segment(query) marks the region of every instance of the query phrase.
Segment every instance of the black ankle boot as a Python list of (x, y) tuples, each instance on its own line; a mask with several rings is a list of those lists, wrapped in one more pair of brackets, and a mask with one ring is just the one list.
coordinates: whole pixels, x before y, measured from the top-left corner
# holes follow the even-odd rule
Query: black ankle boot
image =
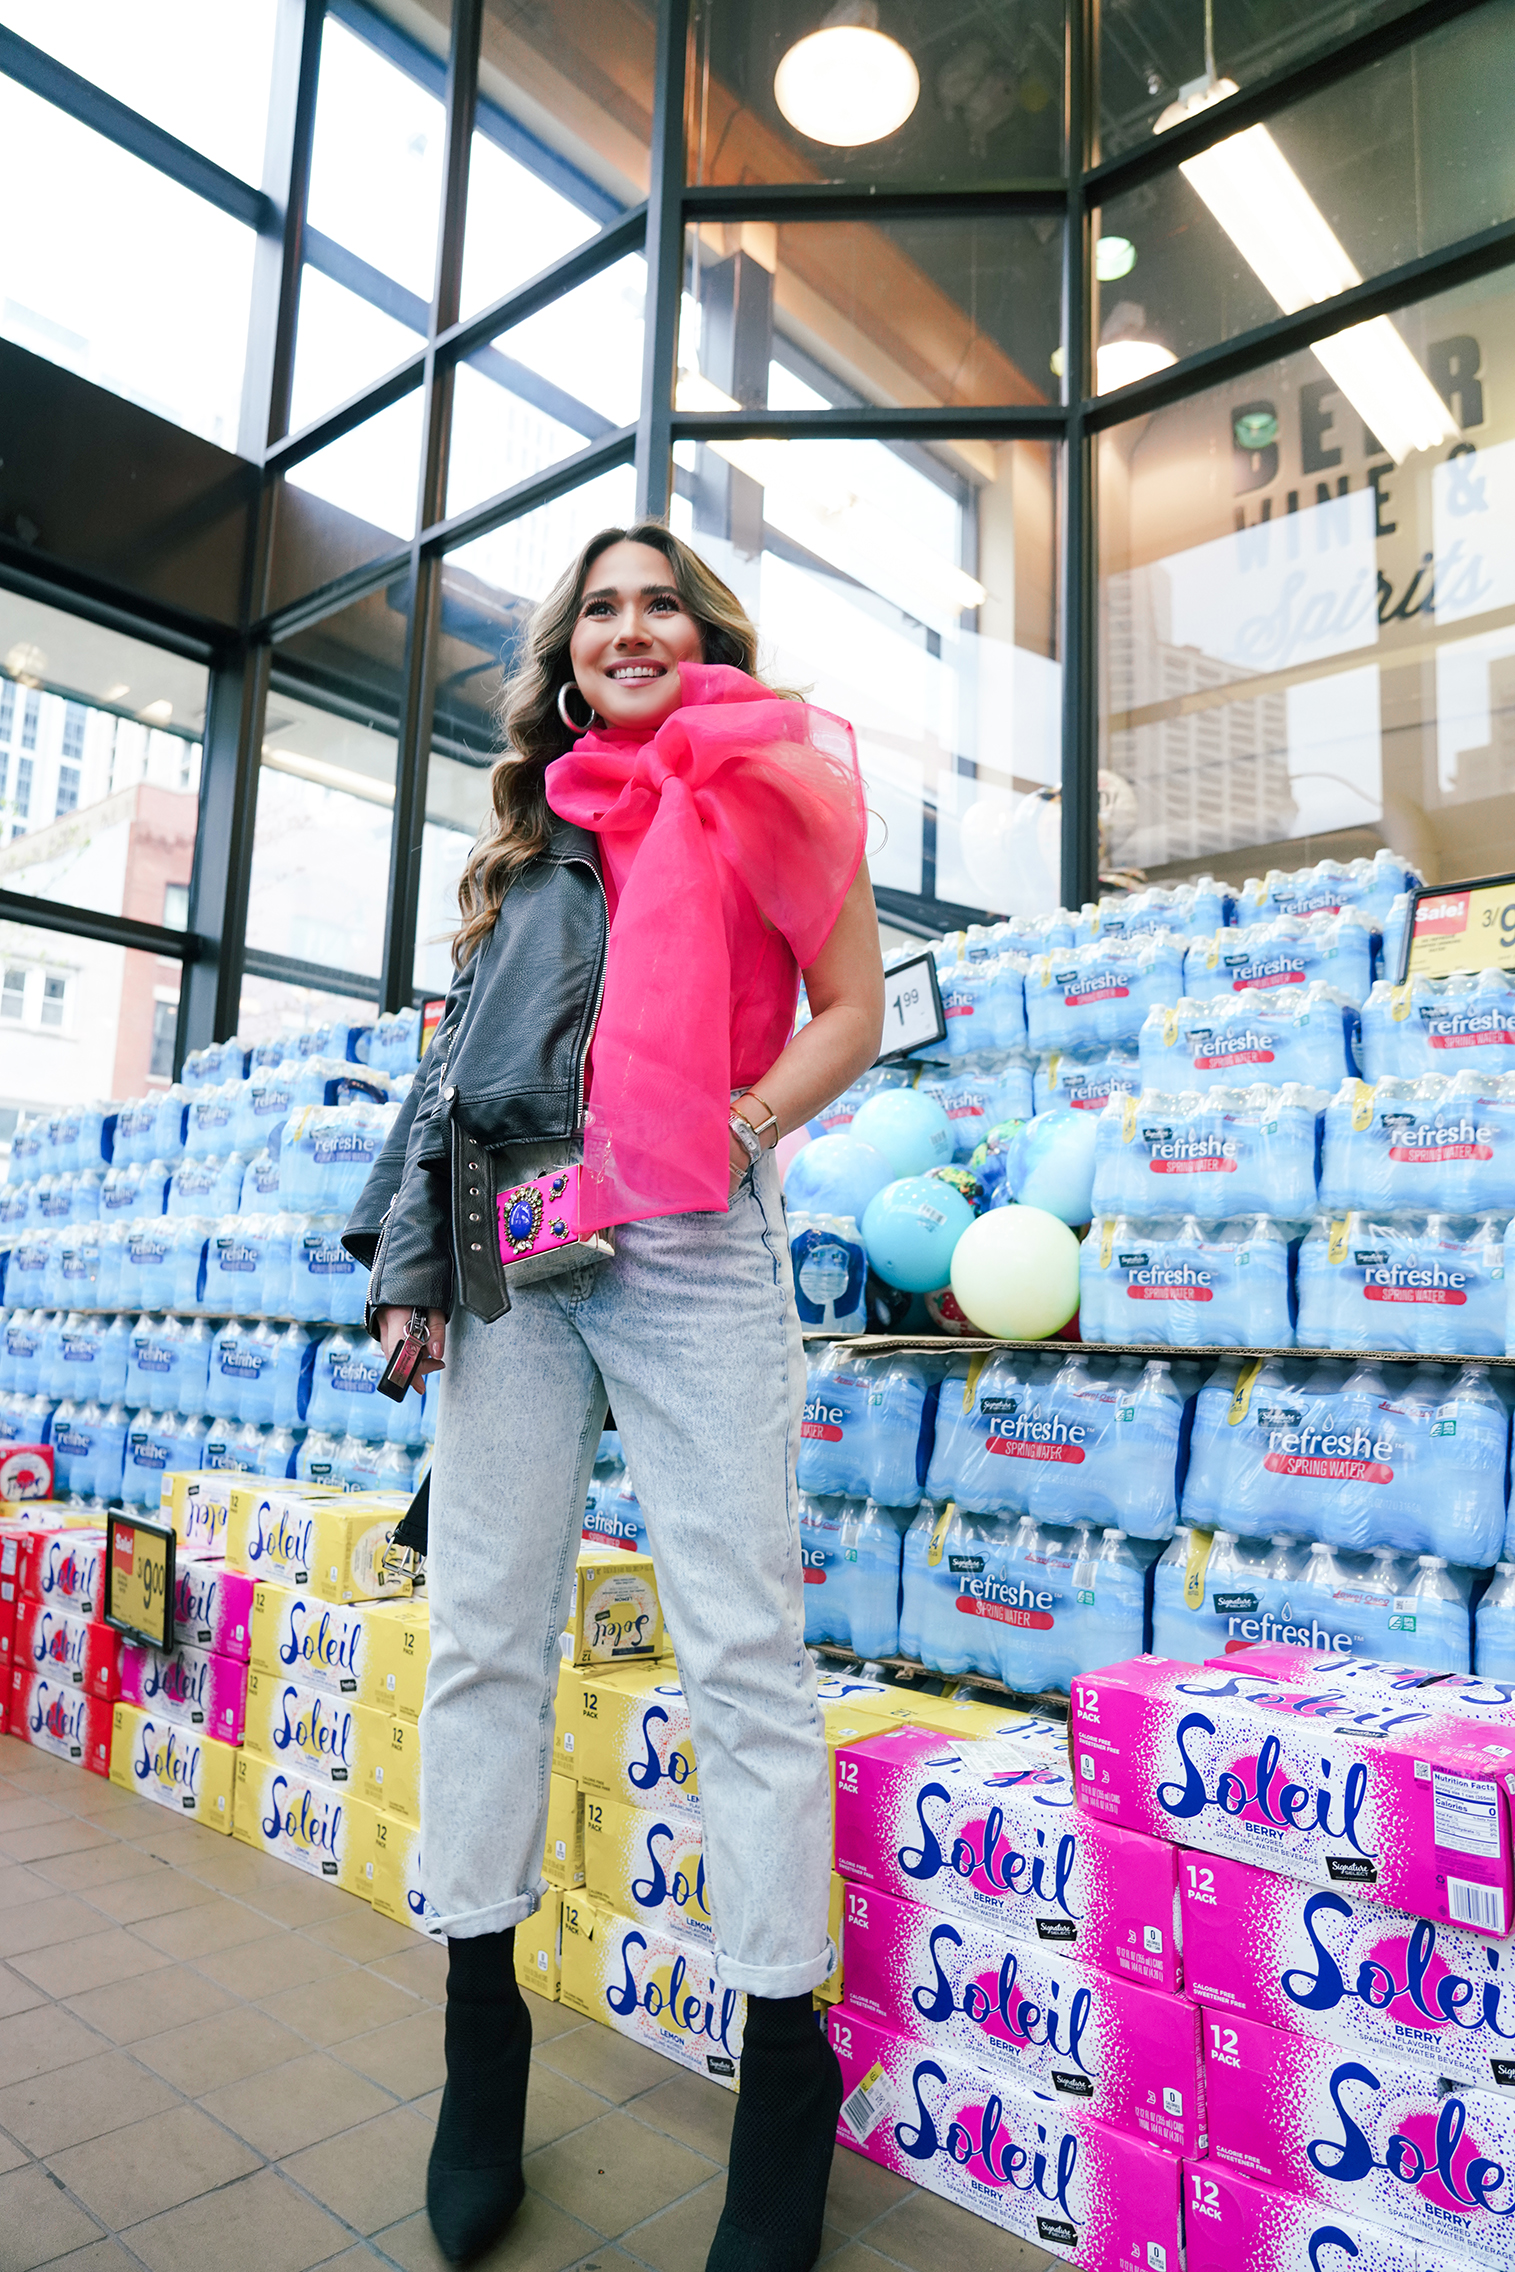
[(732, 2133), (726, 2202), (707, 2262), (707, 2272), (808, 2272), (820, 2253), (823, 2215), (843, 2088), (840, 2067), (806, 1994), (781, 2000), (748, 1996), (740, 2068), (740, 2088)]
[(450, 1940), (445, 2031), (447, 2077), (427, 2174), (427, 2212), (438, 2246), (452, 2264), (467, 2265), (486, 2252), (502, 2234), (523, 2198), (522, 2143), (532, 2035), (530, 2017), (514, 1973), (514, 1929), (473, 1938)]

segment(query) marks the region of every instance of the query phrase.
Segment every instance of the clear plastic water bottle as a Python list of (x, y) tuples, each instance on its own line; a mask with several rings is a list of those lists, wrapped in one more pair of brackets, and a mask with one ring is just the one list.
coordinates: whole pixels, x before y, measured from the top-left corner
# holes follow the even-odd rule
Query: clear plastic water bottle
[(306, 1219), (281, 1210), (272, 1217), (265, 1255), (263, 1286), (263, 1303), (265, 1314), (272, 1318), (287, 1318), (293, 1315), (292, 1274), (293, 1251), (305, 1228)]
[(117, 1399), (103, 1413), (95, 1430), (92, 1488), (93, 1495), (110, 1503), (120, 1498), (125, 1445), (130, 1416), (125, 1403)]
[(334, 1484), (338, 1481), (337, 1464), (342, 1438), (328, 1430), (313, 1427), (308, 1431), (300, 1445), (297, 1457), (296, 1474), (300, 1481)]
[(307, 1417), (311, 1428), (334, 1436), (338, 1441), (351, 1431), (351, 1401), (347, 1387), (346, 1368), (355, 1353), (355, 1343), (350, 1335), (340, 1329), (323, 1336), (317, 1348)]
[(1466, 1673), (1471, 1670), (1471, 1638), (1468, 1600), (1449, 1570), (1445, 1556), (1425, 1554), (1418, 1557), (1417, 1573), (1409, 1591), (1410, 1607), (1390, 1620), (1404, 1661), (1433, 1672)]
[(187, 1114), (189, 1095), (182, 1085), (175, 1084), (156, 1098), (151, 1136), (148, 1142), (146, 1156), (150, 1160), (161, 1160), (171, 1167), (184, 1157)]
[(376, 1486), (381, 1491), (413, 1494), (419, 1487), (419, 1472), (424, 1454), (421, 1446), (407, 1446), (392, 1442), (384, 1445), (380, 1458)]
[(279, 1208), (277, 1160), (266, 1145), (248, 1156), (237, 1211), (245, 1215), (277, 1215)]
[(245, 1369), (256, 1360), (247, 1356), (245, 1345), (250, 1329), (241, 1319), (231, 1318), (214, 1334), (211, 1346), (204, 1410), (209, 1418), (233, 1422), (238, 1416)]
[(220, 1217), (208, 1235), (205, 1264), (205, 1307), (212, 1314), (254, 1317), (263, 1313), (268, 1240), (274, 1231), (272, 1216), (230, 1214)]
[(103, 1312), (112, 1313), (121, 1308), (121, 1279), (126, 1246), (127, 1224), (122, 1221), (102, 1228), (95, 1291), (96, 1306)]
[(141, 1217), (130, 1227), (123, 1278), (130, 1273), (135, 1283), (136, 1301), (145, 1312), (166, 1309), (172, 1302), (175, 1265), (175, 1240), (178, 1227), (165, 1216)]
[(296, 1322), (276, 1331), (272, 1387), (271, 1421), (278, 1427), (295, 1429), (305, 1425), (313, 1386), (315, 1367), (320, 1341)]
[(800, 1488), (820, 1495), (872, 1497), (882, 1504), (906, 1506), (918, 1503), (923, 1481), (924, 1429), (928, 1396), (934, 1386), (928, 1361), (906, 1356), (866, 1360), (841, 1347), (825, 1350), (809, 1375), (798, 1466)]
[(14, 1357), (11, 1351), (9, 1338), (12, 1320), (17, 1313), (8, 1309), (0, 1308), (0, 1397), (12, 1393), (14, 1382)]
[(271, 1426), (263, 1432), (262, 1466), (259, 1472), (272, 1479), (294, 1479), (299, 1440), (293, 1429)]
[(1133, 1553), (1124, 1532), (1112, 1526), (1103, 1531), (1096, 1545), (1091, 1533), (1073, 1573), (1074, 1609), (1069, 1640), (1070, 1676), (1077, 1677), (1141, 1654), (1145, 1619), (1145, 1571)]
[(843, 1519), (849, 1502), (838, 1496), (818, 1496), (800, 1492), (799, 1524), (804, 1582), (805, 1640), (808, 1647), (823, 1644), (850, 1646), (851, 1634), (841, 1570)]
[(239, 1349), (239, 1391), (235, 1416), (240, 1424), (272, 1425), (275, 1415), (275, 1374), (280, 1338), (279, 1329), (265, 1320), (259, 1320), (246, 1332)]
[(213, 1223), (209, 1217), (201, 1215), (182, 1215), (173, 1226), (172, 1272), (170, 1284), (170, 1307), (182, 1314), (189, 1314), (204, 1307), (206, 1279), (206, 1254)]
[(1492, 1582), (1477, 1606), (1475, 1615), (1474, 1668), (1478, 1679), (1515, 1683), (1515, 1561), (1501, 1560), (1496, 1566)]
[(850, 1505), (843, 1527), (842, 1556), (849, 1621), (849, 1645), (863, 1659), (883, 1659), (897, 1654), (899, 1639), (899, 1609), (903, 1539), (914, 1510), (882, 1507), (870, 1499), (860, 1506)]
[(201, 1315), (184, 1321), (180, 1346), (178, 1384), (178, 1403), (181, 1411), (199, 1413), (205, 1409), (208, 1381), (208, 1372), (213, 1334), (211, 1322)]

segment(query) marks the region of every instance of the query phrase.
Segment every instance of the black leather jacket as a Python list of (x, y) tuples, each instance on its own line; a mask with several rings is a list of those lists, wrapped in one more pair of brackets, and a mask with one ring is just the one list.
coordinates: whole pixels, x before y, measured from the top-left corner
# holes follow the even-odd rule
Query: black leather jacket
[(451, 1314), (456, 1302), (487, 1321), (509, 1309), (494, 1227), (494, 1193), (512, 1179), (506, 1147), (570, 1138), (582, 1127), (585, 1066), (602, 994), (608, 921), (596, 841), (590, 833), (559, 820), (545, 852), (525, 869), (506, 895), (492, 932), (452, 982), (442, 1023), (344, 1232), (344, 1245), (371, 1273), (368, 1305), (421, 1306)]

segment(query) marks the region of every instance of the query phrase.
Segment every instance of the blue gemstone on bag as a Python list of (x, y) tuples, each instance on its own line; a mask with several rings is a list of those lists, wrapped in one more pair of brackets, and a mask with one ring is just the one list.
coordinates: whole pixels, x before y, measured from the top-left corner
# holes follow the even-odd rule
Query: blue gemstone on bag
[(524, 1197), (517, 1200), (509, 1210), (506, 1221), (507, 1233), (513, 1243), (520, 1245), (530, 1244), (535, 1232), (534, 1211), (529, 1199)]

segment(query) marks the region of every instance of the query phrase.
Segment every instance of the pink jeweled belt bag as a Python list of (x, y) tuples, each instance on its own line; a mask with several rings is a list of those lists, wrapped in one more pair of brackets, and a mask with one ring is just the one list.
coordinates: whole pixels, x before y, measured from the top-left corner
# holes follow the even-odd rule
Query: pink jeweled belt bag
[(575, 1160), (550, 1169), (497, 1192), (496, 1201), (499, 1255), (508, 1289), (559, 1274), (584, 1261), (597, 1264), (615, 1256), (612, 1230), (581, 1231), (581, 1163)]

